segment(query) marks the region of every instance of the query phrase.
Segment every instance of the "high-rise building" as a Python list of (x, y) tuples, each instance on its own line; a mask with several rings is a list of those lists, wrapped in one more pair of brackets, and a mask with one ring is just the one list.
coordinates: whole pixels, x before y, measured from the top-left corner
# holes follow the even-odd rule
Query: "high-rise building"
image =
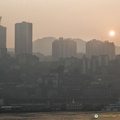
[(86, 45), (86, 56), (89, 58), (93, 57), (91, 56), (96, 56), (100, 55), (101, 51), (101, 46), (102, 42), (95, 39), (92, 40), (87, 42)]
[(86, 58), (85, 54), (82, 59), (82, 73), (85, 74), (89, 72), (91, 67), (91, 62), (89, 58)]
[(24, 22), (20, 23), (16, 23), (15, 26), (15, 55), (17, 55), (25, 53), (32, 54), (32, 23)]
[(6, 41), (6, 27), (4, 27), (0, 25), (0, 57), (2, 57), (6, 55), (7, 54)]
[(109, 60), (108, 55), (103, 55), (99, 56), (99, 66), (103, 66), (101, 67), (105, 66), (104, 67), (109, 65)]
[(91, 58), (91, 56), (95, 56), (106, 55), (110, 58), (108, 59), (111, 60), (115, 58), (115, 46), (113, 42), (109, 42), (107, 41), (103, 42), (98, 40), (93, 39), (93, 40), (87, 42), (86, 45), (86, 56), (89, 58)]
[(91, 73), (94, 74), (95, 74), (98, 68), (99, 62), (99, 57), (97, 56), (92, 56), (91, 59)]
[(77, 50), (77, 46), (76, 42), (70, 39), (64, 39), (61, 37), (60, 36), (59, 40), (55, 40), (52, 44), (52, 52), (53, 60), (58, 60), (59, 58), (63, 58), (76, 57)]
[(111, 42), (105, 41), (103, 44), (102, 53), (104, 53), (100, 55), (108, 55), (109, 59), (111, 60), (115, 59), (115, 46), (113, 42)]

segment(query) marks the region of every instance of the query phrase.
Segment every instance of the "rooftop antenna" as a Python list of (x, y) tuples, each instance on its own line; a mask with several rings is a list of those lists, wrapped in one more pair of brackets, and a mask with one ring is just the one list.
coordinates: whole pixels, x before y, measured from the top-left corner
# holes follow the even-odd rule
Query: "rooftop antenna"
[(0, 16), (0, 24), (1, 26), (1, 22), (2, 16)]

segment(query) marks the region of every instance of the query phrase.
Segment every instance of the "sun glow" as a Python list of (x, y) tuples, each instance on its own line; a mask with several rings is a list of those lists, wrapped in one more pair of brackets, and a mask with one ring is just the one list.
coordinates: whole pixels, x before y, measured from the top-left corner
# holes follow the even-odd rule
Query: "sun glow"
[(109, 34), (110, 36), (114, 36), (115, 35), (115, 31), (110, 31)]

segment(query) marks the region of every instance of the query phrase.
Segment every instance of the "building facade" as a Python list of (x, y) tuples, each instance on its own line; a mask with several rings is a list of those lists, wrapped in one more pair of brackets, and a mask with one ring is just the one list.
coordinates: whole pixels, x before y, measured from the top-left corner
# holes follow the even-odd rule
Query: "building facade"
[(2, 57), (6, 55), (7, 54), (6, 41), (6, 27), (4, 27), (0, 25), (0, 57)]
[(32, 23), (24, 22), (20, 23), (16, 23), (15, 26), (15, 55), (19, 55), (25, 53), (32, 54)]
[(115, 46), (113, 42), (109, 42), (107, 41), (103, 42), (95, 39), (92, 40), (87, 42), (86, 45), (86, 55), (89, 59), (90, 58), (94, 55), (94, 56), (107, 55), (111, 61), (112, 60), (115, 58)]
[(63, 39), (62, 37), (60, 38), (58, 39), (60, 40), (55, 40), (52, 44), (52, 54), (53, 60), (58, 60), (59, 58), (63, 58), (76, 57), (77, 51), (77, 46), (76, 42), (70, 39)]

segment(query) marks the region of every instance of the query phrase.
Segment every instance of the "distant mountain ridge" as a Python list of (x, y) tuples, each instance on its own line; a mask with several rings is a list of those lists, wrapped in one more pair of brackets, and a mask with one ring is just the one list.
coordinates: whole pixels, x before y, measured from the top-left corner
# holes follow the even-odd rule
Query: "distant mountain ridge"
[(43, 37), (45, 38), (35, 40), (34, 42), (33, 40), (33, 52), (36, 53), (34, 52), (39, 52), (45, 55), (51, 55), (52, 53), (52, 42), (57, 39), (53, 37)]

